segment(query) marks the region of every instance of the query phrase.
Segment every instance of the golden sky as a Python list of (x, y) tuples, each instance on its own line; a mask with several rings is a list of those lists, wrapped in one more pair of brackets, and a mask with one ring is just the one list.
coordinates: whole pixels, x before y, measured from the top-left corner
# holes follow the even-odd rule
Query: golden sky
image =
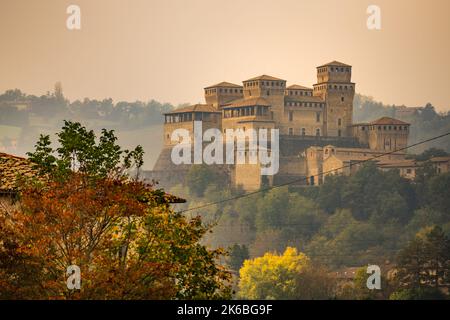
[[(115, 100), (147, 100), (152, 98), (164, 102), (178, 103), (187, 102), (195, 103), (203, 101), (203, 87), (222, 81), (237, 82), (263, 73), (286, 79), (289, 83), (311, 86), (315, 81), (315, 67), (335, 59), (353, 65), (353, 81), (357, 83), (357, 92), (370, 95), (384, 103), (417, 106), (430, 102), (441, 111), (450, 110), (450, 0), (243, 0), (70, 0), (0, 0), (0, 91), (17, 87), (28, 93), (41, 94), (53, 89), (55, 81), (62, 81), (65, 95), (70, 99), (111, 97)], [(81, 31), (69, 31), (66, 27), (66, 9), (72, 3), (81, 7)], [(382, 29), (378, 31), (366, 29), (367, 7), (373, 4), (381, 7)]]

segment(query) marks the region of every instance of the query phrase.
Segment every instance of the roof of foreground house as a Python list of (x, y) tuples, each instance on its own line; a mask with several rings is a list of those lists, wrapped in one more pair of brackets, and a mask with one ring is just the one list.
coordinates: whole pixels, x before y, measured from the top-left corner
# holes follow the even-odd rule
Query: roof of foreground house
[(9, 193), (13, 192), (18, 189), (19, 180), (25, 178), (31, 178), (37, 176), (37, 170), (33, 168), (33, 163), (29, 160), (25, 158), (5, 153), (0, 153), (0, 193)]

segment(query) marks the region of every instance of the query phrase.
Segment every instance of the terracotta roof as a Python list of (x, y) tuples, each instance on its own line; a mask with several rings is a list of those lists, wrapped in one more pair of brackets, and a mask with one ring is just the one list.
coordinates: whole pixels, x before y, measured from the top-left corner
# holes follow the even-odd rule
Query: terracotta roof
[(441, 157), (434, 157), (430, 159), (430, 161), (435, 162), (446, 162), (450, 161), (450, 156), (445, 156)]
[(230, 103), (223, 106), (223, 108), (237, 107), (252, 106), (257, 106), (255, 105), (262, 106), (270, 106), (271, 104), (265, 99), (261, 97), (252, 97), (254, 98), (241, 99), (235, 100)]
[(259, 76), (252, 78), (249, 79), (244, 81), (244, 82), (248, 81), (261, 80), (280, 81), (285, 81), (285, 80), (271, 76), (267, 75), (262, 75), (260, 76)]
[(294, 90), (306, 90), (311, 91), (314, 89), (303, 86), (295, 84), (294, 85), (288, 86), (287, 89)]
[(370, 124), (381, 125), (409, 125), (409, 123), (404, 122), (400, 120), (388, 117), (383, 117), (381, 118), (376, 120), (370, 123)]
[(242, 86), (228, 82), (220, 82), (220, 83), (203, 88), (205, 89), (219, 87), (236, 88), (242, 88)]
[(385, 168), (391, 168), (410, 167), (418, 167), (422, 165), (413, 159), (405, 159), (403, 160), (394, 160), (388, 161), (390, 160), (381, 161), (378, 165)]
[(0, 193), (11, 192), (17, 191), (18, 184), (20, 179), (25, 177), (30, 178), (37, 176), (37, 170), (33, 168), (33, 164), (30, 160), (20, 157), (4, 153), (0, 153)]
[(211, 105), (203, 104), (197, 104), (195, 105), (189, 106), (173, 110), (173, 111), (165, 113), (163, 114), (174, 114), (190, 112), (208, 112), (210, 113), (217, 112), (221, 113), (216, 108)]
[(334, 61), (327, 63), (323, 65), (316, 67), (318, 68), (326, 66), (336, 66), (351, 67), (351, 66), (337, 61)]

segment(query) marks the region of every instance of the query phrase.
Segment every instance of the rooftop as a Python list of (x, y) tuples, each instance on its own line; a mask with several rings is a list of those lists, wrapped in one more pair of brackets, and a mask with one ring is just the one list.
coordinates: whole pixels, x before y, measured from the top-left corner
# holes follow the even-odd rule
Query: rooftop
[(241, 99), (235, 100), (230, 103), (223, 106), (223, 108), (237, 107), (254, 106), (270, 106), (270, 103), (265, 99), (261, 97), (252, 97), (254, 98)]
[(220, 82), (220, 83), (203, 88), (205, 89), (218, 87), (235, 88), (242, 88), (242, 86), (228, 82)]
[(338, 61), (333, 61), (328, 63), (327, 63), (323, 65), (316, 67), (318, 68), (326, 66), (338, 66), (347, 67), (351, 67), (351, 66)]
[(20, 157), (4, 153), (0, 153), (0, 193), (4, 193), (13, 192), (17, 189), (19, 182), (20, 178), (31, 178), (37, 175), (37, 171), (33, 168), (33, 164), (30, 160)]
[(314, 89), (303, 86), (295, 84), (292, 85), (287, 87), (287, 89), (294, 90), (306, 90), (311, 91)]
[(203, 104), (195, 104), (195, 105), (184, 107), (165, 113), (163, 114), (174, 114), (192, 112), (199, 112), (214, 113), (221, 112), (211, 105)]
[(261, 80), (278, 81), (285, 81), (285, 80), (271, 76), (267, 75), (261, 75), (256, 77), (255, 77), (244, 81), (244, 82), (257, 80)]
[(370, 124), (374, 125), (409, 125), (409, 123), (396, 119), (388, 117), (383, 117), (371, 122), (370, 123)]

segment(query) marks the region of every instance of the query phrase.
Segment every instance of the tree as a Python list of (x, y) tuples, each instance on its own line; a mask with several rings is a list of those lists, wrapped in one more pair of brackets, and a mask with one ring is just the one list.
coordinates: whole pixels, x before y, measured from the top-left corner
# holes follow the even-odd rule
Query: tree
[(429, 160), (434, 157), (444, 157), (449, 155), (449, 153), (448, 153), (442, 149), (433, 147), (426, 150), (420, 154), (415, 156), (415, 159), (419, 161), (425, 161)]
[(71, 175), (72, 172), (78, 172), (89, 178), (120, 178), (124, 176), (126, 172), (134, 166), (138, 171), (143, 164), (143, 156), (144, 152), (141, 146), (137, 146), (133, 151), (123, 150), (117, 143), (117, 138), (112, 130), (103, 129), (97, 143), (95, 134), (92, 130), (88, 130), (78, 122), (64, 121), (64, 125), (59, 133), (57, 133), (59, 146), (55, 151), (51, 145), (51, 141), (49, 135), (41, 135), (35, 146), (35, 151), (26, 153), (29, 158), (43, 174), (50, 174), (54, 178), (63, 179)]
[(304, 253), (298, 253), (296, 249), (288, 246), (282, 255), (267, 253), (262, 257), (256, 258), (252, 260), (246, 260), (240, 271), (239, 294), (243, 299), (325, 299), (333, 297), (333, 292), (335, 284), (334, 279), (325, 268), (312, 264), (309, 258)]
[(235, 244), (230, 248), (229, 264), (232, 269), (237, 271), (241, 268), (244, 261), (248, 259), (249, 259), (249, 251), (247, 247), (248, 246)]
[(441, 291), (435, 288), (419, 287), (420, 288), (408, 289), (401, 289), (397, 291), (392, 293), (389, 297), (390, 300), (443, 300), (447, 299), (446, 295)]
[[(43, 167), (41, 183), (26, 180), (21, 187), (20, 205), (7, 211), (4, 207), (0, 211), (0, 298), (7, 299), (205, 299), (230, 298), (231, 294), (229, 285), (230, 273), (216, 262), (224, 253), (222, 249), (210, 250), (200, 243), (208, 228), (203, 225), (199, 217), (189, 219), (173, 211), (169, 205), (170, 196), (136, 179), (130, 179), (122, 170), (122, 166), (127, 167), (127, 152), (122, 162), (119, 157), (123, 152), (111, 134), (105, 131), (97, 144), (94, 136), (79, 124), (67, 123), (59, 135), (61, 147), (54, 152), (48, 139), (41, 139), (36, 151), (32, 155)], [(81, 268), (82, 281), (81, 290), (72, 291), (66, 288), (65, 276), (66, 268), (74, 264)], [(138, 148), (134, 161), (140, 166)]]
[(398, 259), (398, 268), (396, 278), (399, 284), (400, 288), (415, 289), (425, 287), (433, 287), (438, 288), (446, 286), (450, 283), (450, 239), (445, 235), (440, 227), (435, 226), (422, 229), (416, 236), (400, 253)]
[(191, 194), (197, 197), (203, 197), (204, 193), (208, 186), (212, 185), (216, 185), (223, 186), (224, 177), (223, 177), (215, 170), (204, 164), (199, 165), (192, 165), (189, 170), (187, 174), (185, 179), (186, 185), (190, 186)]

